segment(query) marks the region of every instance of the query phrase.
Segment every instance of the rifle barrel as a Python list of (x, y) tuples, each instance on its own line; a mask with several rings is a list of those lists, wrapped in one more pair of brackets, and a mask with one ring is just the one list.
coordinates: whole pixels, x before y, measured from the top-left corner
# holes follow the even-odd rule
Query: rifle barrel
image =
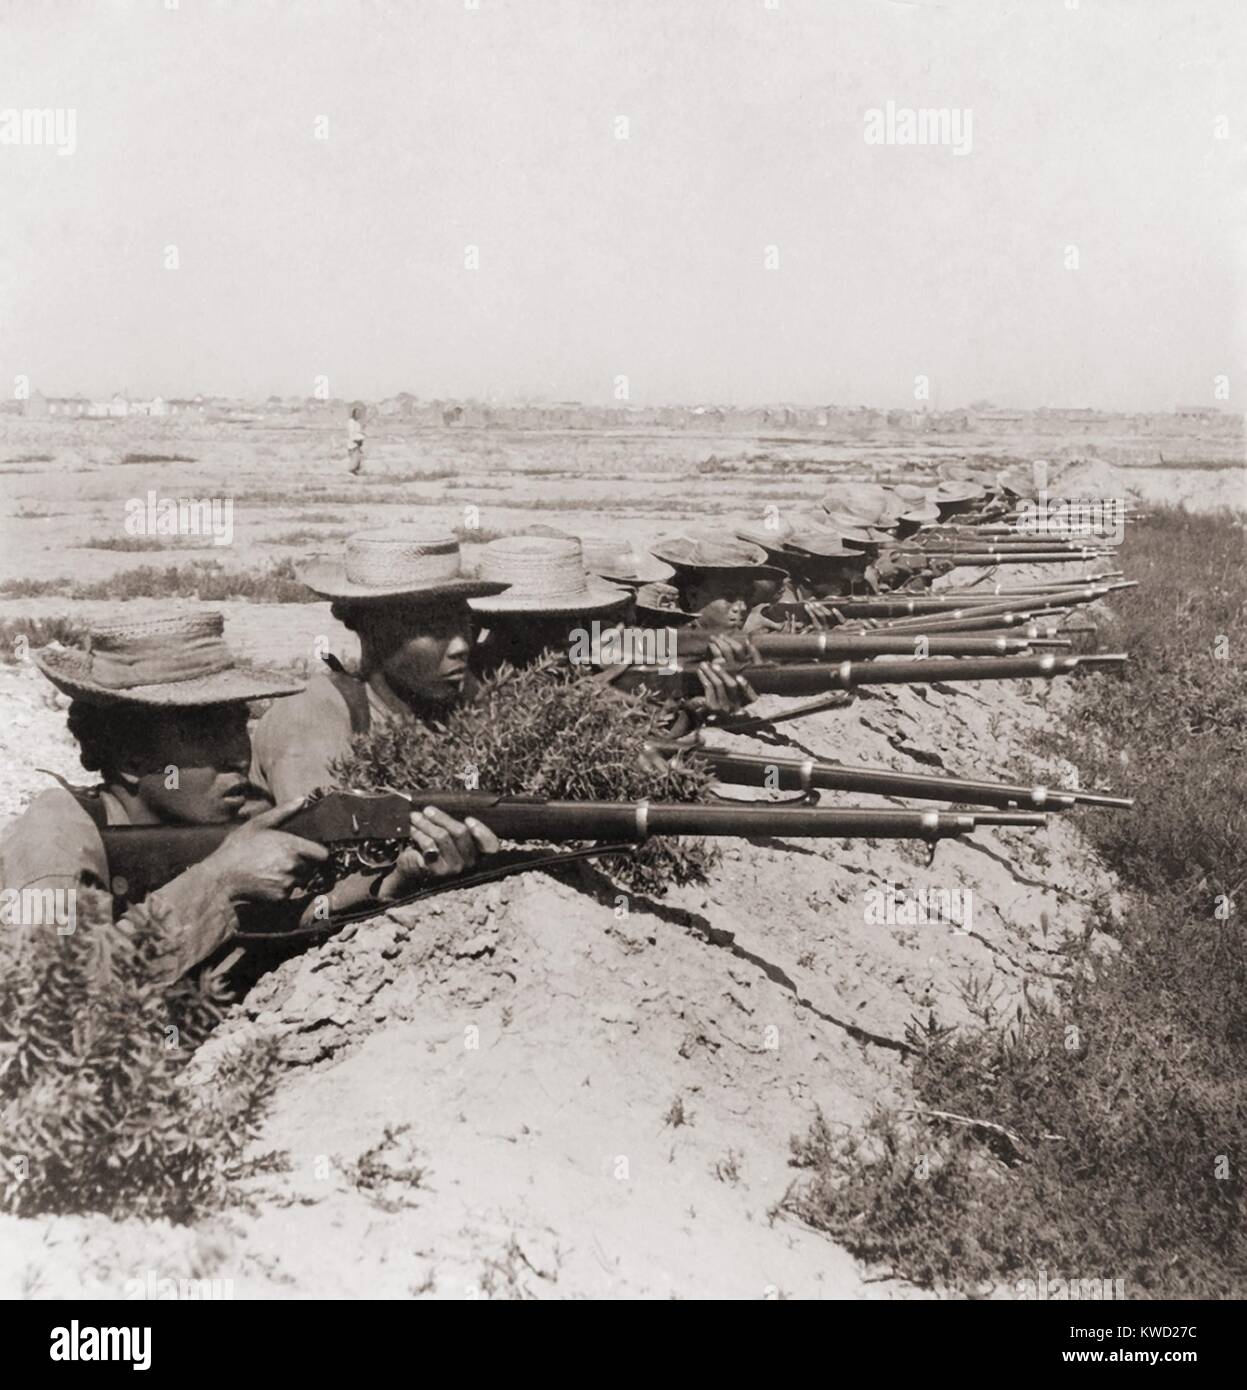
[[(689, 756), (706, 763), (719, 780), (729, 783), (779, 790), (864, 792), (1003, 807), (1026, 806), (1045, 811), (1065, 810), (1081, 804), (1129, 809), (1134, 799), (1063, 788), (1047, 788), (1041, 785), (1010, 784), (931, 773), (917, 773), (850, 765), (813, 759), (783, 759), (764, 754), (739, 753), (715, 748), (694, 747), (685, 749)], [(677, 742), (651, 745), (666, 756), (681, 749)]]
[[(929, 636), (920, 632), (874, 632), (859, 634), (843, 634), (834, 630), (787, 633), (766, 633), (751, 638), (758, 652), (767, 661), (797, 661), (818, 662), (884, 655), (915, 655), (915, 642), (922, 640), (927, 656), (982, 656), (1018, 654), (1033, 644), (1025, 637), (989, 637)], [(681, 659), (703, 659), (709, 655), (709, 640), (700, 632), (682, 628), (677, 635), (677, 652)]]
[[(728, 666), (733, 673), (749, 682), (759, 694), (806, 696), (836, 689), (846, 690), (864, 686), (1029, 678), (1051, 678), (1077, 671), (1113, 668), (1126, 662), (1125, 654), (1063, 655), (1046, 654), (1037, 656), (900, 659), (881, 658), (858, 662), (847, 660), (838, 663)], [(660, 692), (674, 689), (685, 696), (698, 694), (702, 687), (695, 668), (678, 664), (674, 667), (632, 666), (623, 678), (632, 686), (643, 685)]]

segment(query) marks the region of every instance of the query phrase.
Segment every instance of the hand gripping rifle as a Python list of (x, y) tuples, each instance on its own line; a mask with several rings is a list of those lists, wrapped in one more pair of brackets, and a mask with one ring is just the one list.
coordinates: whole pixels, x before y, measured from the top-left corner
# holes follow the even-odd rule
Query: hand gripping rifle
[[(331, 791), (316, 796), (281, 823), (281, 831), (318, 842), (331, 853), (307, 888), (311, 894), (325, 891), (342, 878), (360, 872), (378, 873), (393, 866), (409, 842), (410, 813), (432, 805), (457, 819), (473, 816), (503, 840), (559, 842), (609, 841), (593, 853), (621, 853), (655, 835), (826, 838), (879, 838), (936, 840), (968, 834), (983, 825), (1041, 828), (1047, 821), (1042, 814), (1001, 811), (973, 813), (737, 803), (696, 803), (567, 801), (481, 791), (433, 790), (419, 793)], [(133, 904), (211, 854), (238, 824), (109, 827), (100, 829), (115, 890), (118, 878), (125, 881), (120, 895)], [(370, 913), (396, 904), (379, 902)], [(512, 871), (532, 866), (525, 860)]]

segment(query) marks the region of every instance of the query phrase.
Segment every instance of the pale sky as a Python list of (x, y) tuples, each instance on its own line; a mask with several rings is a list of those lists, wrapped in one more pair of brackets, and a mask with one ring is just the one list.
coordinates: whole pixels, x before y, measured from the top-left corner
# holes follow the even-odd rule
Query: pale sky
[[(612, 400), (623, 375), (633, 402), (913, 404), (915, 376), (930, 377), (934, 404), (1090, 405), (1119, 410), (1213, 403), (1213, 378), (1228, 375), (1234, 409), (1247, 394), (1243, 282), (1247, 0), (478, 0), (215, 4), (202, 0), (0, 2), (0, 112), (53, 107), (74, 112), (74, 151), (0, 142), (0, 391), (22, 375), (49, 394), (311, 394), (320, 375), (333, 395)], [(969, 112), (971, 148), (866, 143), (867, 112), (887, 105)], [(479, 270), (464, 268), (467, 245), (479, 247)]]

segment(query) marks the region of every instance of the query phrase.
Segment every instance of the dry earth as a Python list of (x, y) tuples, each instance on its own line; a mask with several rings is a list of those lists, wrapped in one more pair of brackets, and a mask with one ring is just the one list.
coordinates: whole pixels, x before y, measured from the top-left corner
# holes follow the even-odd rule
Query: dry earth
[[(896, 1297), (915, 1291), (862, 1270), (839, 1248), (773, 1211), (792, 1178), (787, 1145), (820, 1110), (835, 1125), (852, 1125), (905, 1092), (904, 1035), (911, 1019), (966, 1020), (966, 982), (987, 984), (1005, 999), (1046, 988), (1059, 969), (1062, 942), (1089, 930), (1095, 905), (1119, 908), (1114, 884), (1067, 816), (1043, 832), (987, 831), (934, 849), (897, 842), (759, 844), (731, 841), (710, 885), (655, 901), (619, 896), (595, 868), (566, 883), (538, 874), (432, 900), (349, 929), (267, 974), (195, 1061), (209, 1069), (221, 1050), (253, 1032), (276, 1034), (288, 1066), (263, 1144), (289, 1154), (289, 1171), (256, 1189), (255, 1208), (195, 1229), (76, 1219), (0, 1222), (0, 1295), (119, 1295), (130, 1278), (228, 1278), (237, 1297)], [(457, 443), (453, 479), (404, 484), (398, 471), (376, 489), (421, 497), (352, 507), (319, 501), (312, 487), (345, 488), (324, 440), (274, 441), (272, 431), (177, 440), (198, 463), (116, 467), (117, 443), (62, 442), (63, 425), (38, 450), (97, 477), (67, 480), (35, 470), (14, 478), (20, 509), (48, 512), (14, 524), (4, 574), (97, 576), (153, 557), (67, 548), (120, 527), (118, 496), (282, 489), (289, 502), (242, 508), (232, 564), (290, 552), (270, 538), (326, 512), (333, 531), (394, 515), (453, 520), (458, 499), (481, 506), (480, 525), (509, 530), (535, 520), (642, 539), (686, 517), (750, 514), (793, 493), (816, 500), (822, 479), (689, 472), (725, 441), (607, 439)], [(1069, 694), (1057, 683), (885, 689), (848, 708), (780, 726), (792, 748), (849, 761), (1069, 785), (1075, 767), (1037, 763), (1025, 753), (1033, 729), (1059, 726)], [(76, 765), (57, 702), (29, 666), (0, 668), (6, 782), (0, 816), (17, 812), (43, 781), (37, 766), (72, 775)], [(228, 633), (242, 648), (272, 661), (305, 662), (319, 634), (346, 645), (324, 606), (229, 605)], [(973, 891), (972, 930), (870, 923), (866, 891), (886, 883)], [(918, 451), (858, 449), (835, 466), (864, 471), (912, 467)], [(1127, 472), (1101, 461), (1070, 478), (1112, 496)], [(437, 441), (407, 441), (415, 470), (450, 466)], [(85, 606), (47, 598), (6, 603), (6, 614), (47, 613)], [(820, 469), (855, 450), (797, 443)], [(733, 457), (797, 446), (728, 440)], [(3, 449), (7, 458), (34, 449), (28, 434)], [(558, 511), (516, 505), (558, 496)]]

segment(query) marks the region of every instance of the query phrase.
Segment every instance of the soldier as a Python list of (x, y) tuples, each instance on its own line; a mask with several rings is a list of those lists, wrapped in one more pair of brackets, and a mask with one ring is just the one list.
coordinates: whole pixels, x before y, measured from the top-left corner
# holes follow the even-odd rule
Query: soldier
[(758, 583), (781, 586), (787, 578), (784, 570), (765, 563), (766, 551), (756, 544), (731, 538), (681, 536), (664, 539), (652, 547), (652, 554), (672, 567), (676, 573), (673, 582), (681, 594), (685, 611), (696, 614), (701, 627), (711, 632), (740, 633), (745, 631), (747, 620), (760, 601), (771, 596), (758, 591)]
[[(239, 663), (224, 641), (222, 614), (206, 611), (157, 619), (122, 621), (93, 628), (83, 649), (49, 647), (33, 654), (39, 669), (72, 700), (68, 717), (86, 771), (101, 773), (101, 782), (92, 788), (51, 788), (37, 796), (0, 842), (0, 882), (6, 890), (72, 891), (83, 885), (109, 890), (120, 907), (128, 887), (112, 879), (100, 830), (111, 825), (238, 824), (215, 851), (147, 897), (158, 919), (173, 923), (159, 974), (173, 979), (212, 957), (222, 970), (237, 962), (239, 951), (225, 956), (241, 904), (264, 903), (287, 925), (315, 909), (288, 903), (328, 855), (323, 846), (280, 830), (281, 823), (304, 803), (300, 796), (275, 807), (257, 799), (246, 775), (252, 754), (247, 729), (249, 701), (296, 699), (303, 686), (273, 672)], [(330, 894), (329, 911), (347, 909), (367, 897), (382, 901), (401, 896), (423, 875), (456, 873), (498, 844), (482, 825), (480, 834), (455, 822), (435, 828), (412, 816), (412, 844), (383, 882), (346, 880)]]
[(482, 548), (477, 573), (483, 579), (507, 582), (505, 591), (470, 599), (468, 605), (479, 627), (473, 654), (473, 669), (481, 676), (489, 676), (505, 663), (518, 667), (526, 667), (548, 650), (565, 653), (572, 646), (575, 633), (596, 622), (600, 631), (625, 621), (633, 597), (628, 588), (608, 583), (586, 571), (581, 540), (571, 536), (554, 534), (528, 534), (495, 540)]
[[(526, 535), (494, 541), (483, 548), (478, 573), (483, 578), (511, 577), (511, 585), (505, 593), (469, 600), (469, 605), (482, 628), (474, 653), (473, 665), (485, 677), (505, 662), (516, 667), (528, 666), (548, 651), (566, 652), (589, 642), (596, 622), (599, 638), (609, 628), (630, 622), (636, 615), (633, 593), (586, 572), (581, 542), (575, 537), (553, 534)], [(741, 636), (716, 628), (710, 630), (712, 659), (696, 663), (702, 694), (674, 712), (675, 726), (684, 732), (705, 718), (736, 712), (757, 698), (749, 684), (725, 668), (724, 662), (759, 661), (757, 653)], [(624, 690), (633, 684), (628, 665), (606, 665), (590, 675), (597, 684)]]
[[(360, 532), (347, 539), (342, 559), (313, 559), (299, 570), (300, 578), (314, 591), (332, 601), (332, 614), (357, 634), (361, 646), (358, 669), (350, 672), (330, 656), (326, 671), (311, 678), (304, 693), (271, 708), (259, 722), (253, 738), (252, 779), (278, 802), (332, 784), (331, 764), (350, 754), (352, 737), (394, 719), (422, 724), (435, 736), (437, 720), (474, 692), (477, 683), (469, 664), (473, 619), (466, 600), (502, 592), (506, 584), (463, 575), (459, 544), (452, 534), (423, 532), (407, 528)], [(446, 829), (451, 819), (431, 812), (429, 818)]]

